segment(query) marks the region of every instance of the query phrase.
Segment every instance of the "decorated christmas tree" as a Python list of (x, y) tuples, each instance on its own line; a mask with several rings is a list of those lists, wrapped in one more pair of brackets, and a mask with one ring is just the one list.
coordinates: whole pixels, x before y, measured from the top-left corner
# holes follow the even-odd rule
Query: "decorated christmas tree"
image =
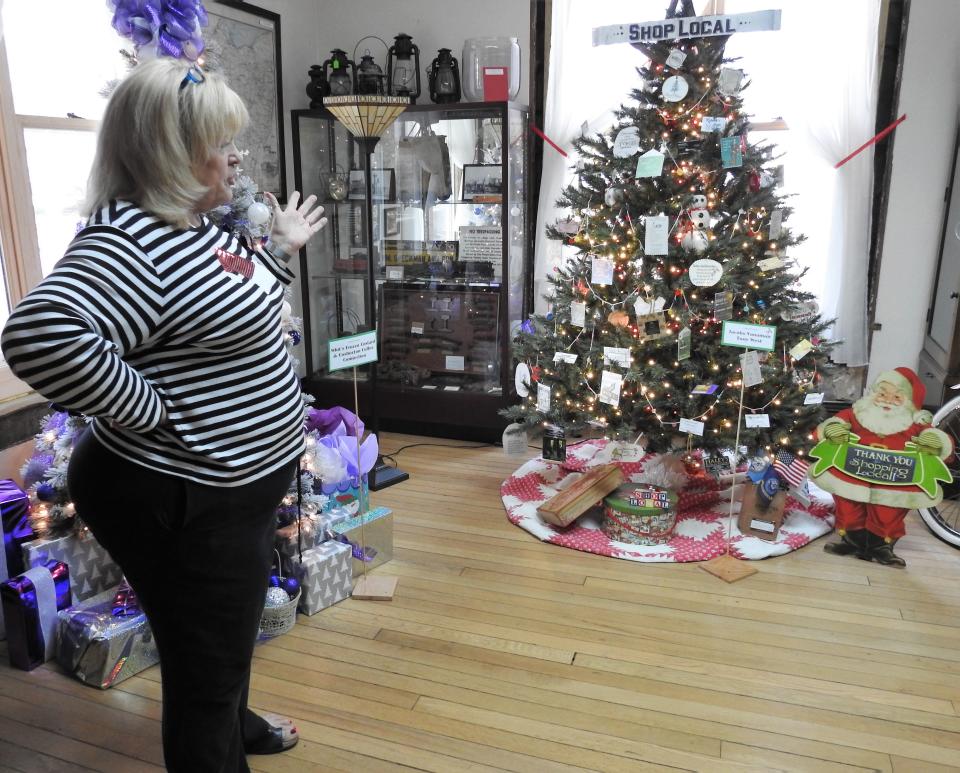
[(743, 112), (742, 91), (749, 85), (743, 71), (724, 58), (725, 36), (665, 41), (642, 49), (649, 58), (628, 101), (616, 111), (616, 124), (607, 132), (573, 140), (579, 157), (575, 182), (564, 190), (557, 204), (573, 211), (571, 217), (547, 227), (547, 235), (575, 248), (575, 254), (550, 277), (549, 312), (526, 321), (515, 343), (521, 402), (504, 413), (524, 425), (551, 425), (575, 434), (597, 426), (610, 438), (640, 440), (652, 452), (690, 443), (701, 449), (733, 448), (742, 398), (744, 420), (739, 441), (753, 452), (804, 454), (812, 444), (812, 431), (823, 418), (820, 387), (829, 347), (813, 296), (803, 291), (789, 250), (803, 240), (786, 225), (792, 209), (776, 189), (780, 183), (774, 146), (751, 142), (749, 117)]

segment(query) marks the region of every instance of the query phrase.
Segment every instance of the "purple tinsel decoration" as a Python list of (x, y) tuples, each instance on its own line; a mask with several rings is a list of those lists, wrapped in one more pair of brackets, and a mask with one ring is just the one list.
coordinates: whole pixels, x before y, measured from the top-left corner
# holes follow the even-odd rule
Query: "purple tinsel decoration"
[(66, 425), (69, 415), (67, 412), (58, 411), (48, 416), (44, 422), (42, 430), (44, 433), (54, 431), (58, 436)]
[(340, 406), (336, 406), (329, 409), (310, 409), (307, 414), (306, 428), (308, 432), (316, 430), (321, 437), (332, 434), (342, 422), (346, 429), (346, 434), (350, 436), (363, 435), (364, 429), (364, 424), (352, 411)]
[(526, 319), (521, 325), (521, 331), (528, 335), (533, 335), (535, 331), (534, 325), (531, 319)]
[(120, 35), (131, 39), (138, 49), (155, 41), (159, 54), (194, 61), (204, 49), (201, 28), (208, 24), (207, 14), (201, 0), (108, 0), (114, 11), (112, 25)]
[(34, 454), (26, 463), (22, 472), (23, 474), (24, 486), (28, 487), (41, 480), (46, 472), (53, 462), (53, 455), (49, 454)]

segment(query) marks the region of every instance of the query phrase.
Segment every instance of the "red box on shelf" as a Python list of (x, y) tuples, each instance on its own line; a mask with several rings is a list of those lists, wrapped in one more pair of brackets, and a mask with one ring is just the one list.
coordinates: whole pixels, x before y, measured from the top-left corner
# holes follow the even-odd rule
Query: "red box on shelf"
[(508, 68), (503, 66), (495, 67), (487, 66), (483, 68), (484, 101), (490, 102), (495, 101), (508, 101), (509, 89), (509, 72)]

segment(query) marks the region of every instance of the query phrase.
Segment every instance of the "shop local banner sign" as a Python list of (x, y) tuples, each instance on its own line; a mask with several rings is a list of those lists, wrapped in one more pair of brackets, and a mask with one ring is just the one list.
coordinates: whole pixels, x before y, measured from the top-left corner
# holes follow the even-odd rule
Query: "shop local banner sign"
[(949, 470), (938, 456), (918, 452), (916, 443), (908, 442), (902, 451), (875, 448), (854, 443), (839, 443), (823, 440), (811, 450), (809, 456), (817, 461), (810, 471), (811, 477), (816, 477), (833, 468), (874, 486), (917, 486), (933, 500), (940, 500), (939, 482), (948, 483), (953, 479)]
[(660, 41), (732, 34), (736, 32), (773, 31), (780, 29), (781, 11), (777, 9), (740, 14), (672, 18), (646, 22), (609, 25), (592, 29), (593, 46), (621, 43), (652, 43)]

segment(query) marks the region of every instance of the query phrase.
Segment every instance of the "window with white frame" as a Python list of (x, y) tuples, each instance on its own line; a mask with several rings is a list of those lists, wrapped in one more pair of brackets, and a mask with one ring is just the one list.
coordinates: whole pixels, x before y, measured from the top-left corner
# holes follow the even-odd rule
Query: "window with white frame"
[[(106, 103), (103, 90), (126, 73), (126, 60), (119, 51), (130, 46), (111, 28), (111, 11), (103, 0), (0, 0), (0, 251), (3, 295), (0, 305), (0, 324), (5, 321), (10, 309), (54, 266), (75, 234), (81, 218), (79, 210), (95, 148), (95, 132)], [(2, 365), (0, 369), (0, 404), (30, 390)]]

